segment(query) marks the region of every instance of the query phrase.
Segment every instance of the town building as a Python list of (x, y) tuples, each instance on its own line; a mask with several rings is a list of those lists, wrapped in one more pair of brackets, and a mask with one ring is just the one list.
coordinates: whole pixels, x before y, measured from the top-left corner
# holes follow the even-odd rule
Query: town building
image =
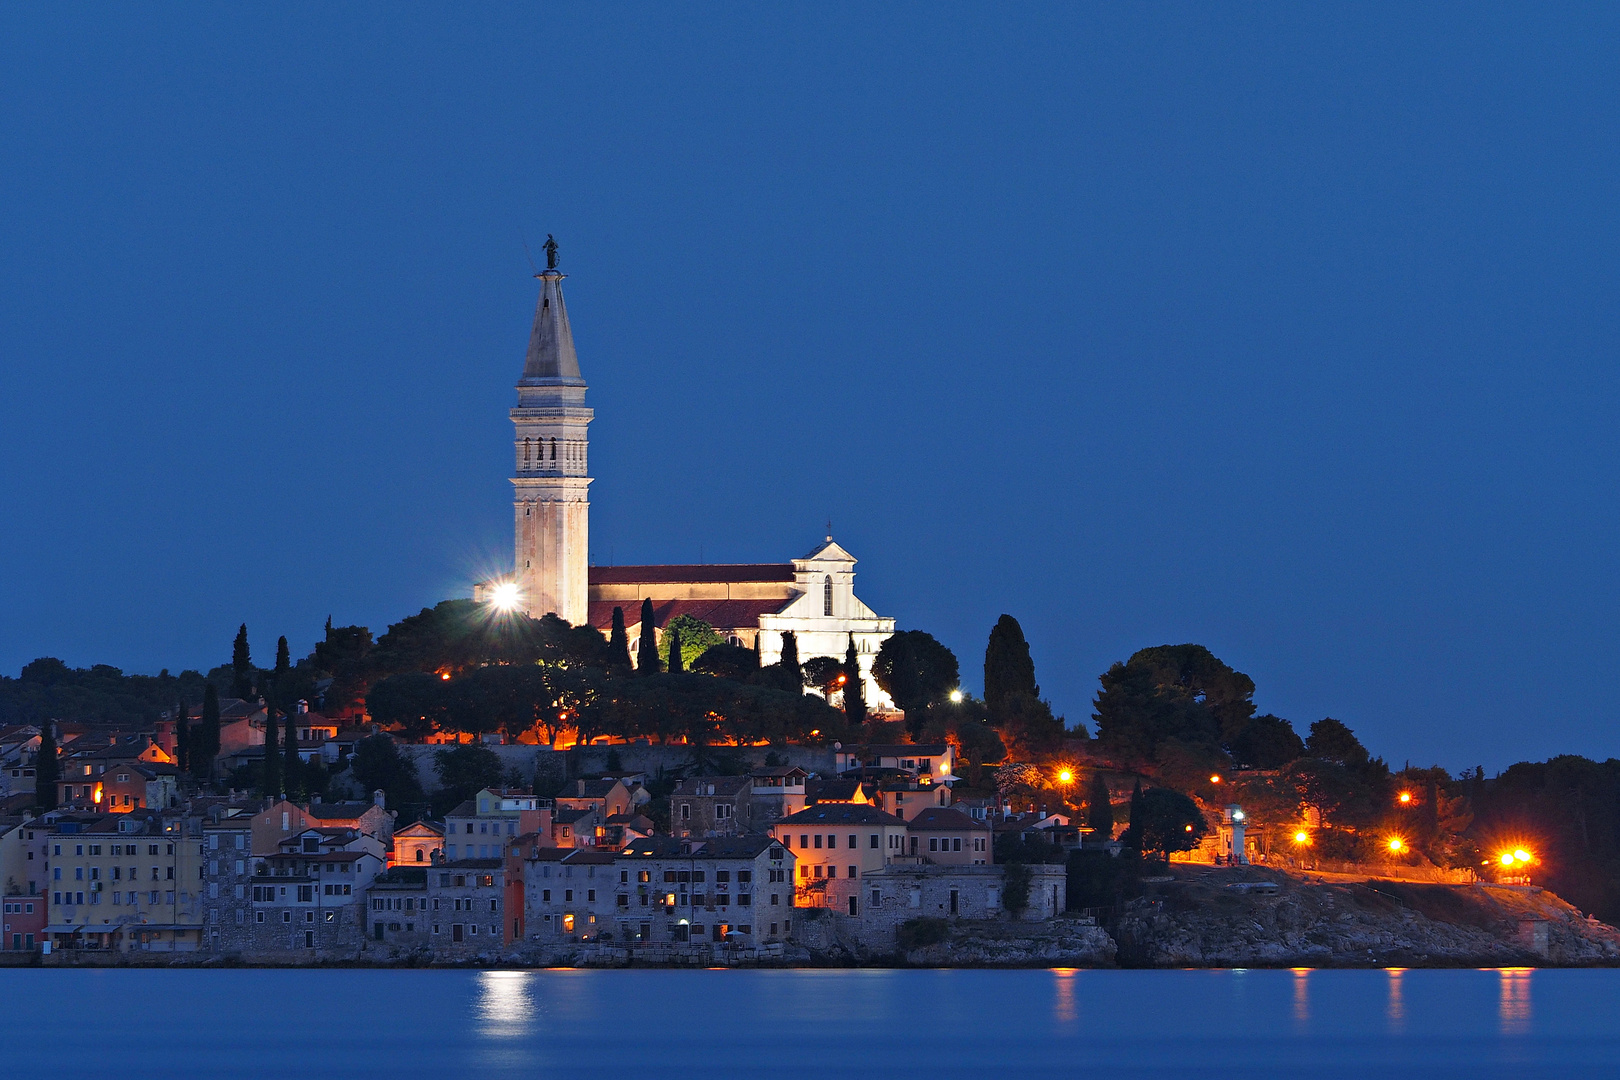
[(933, 807), (921, 811), (907, 822), (907, 856), (914, 856), (939, 865), (987, 865), (993, 862), (993, 836), (991, 827), (954, 808)]
[(445, 826), (429, 821), (417, 821), (393, 832), (393, 846), (389, 855), (389, 866), (418, 866), (430, 864), (444, 858)]
[(46, 930), (54, 948), (190, 951), (200, 947), (203, 912), (199, 887), (203, 849), (200, 821), (179, 814), (165, 815), (148, 809), (113, 815), (48, 815), (50, 922)]
[(791, 934), (794, 905), (794, 854), (769, 836), (755, 835), (684, 841), (666, 837), (652, 837), (633, 842), (612, 859), (613, 940), (630, 943), (730, 943), (757, 945), (786, 941)]
[(552, 800), (557, 809), (594, 809), (600, 819), (605, 820), (615, 815), (628, 814), (634, 807), (631, 793), (626, 785), (616, 778), (605, 778), (593, 780), (580, 779), (571, 782)]
[(873, 806), (853, 803), (818, 803), (773, 824), (770, 835), (797, 856), (796, 904), (806, 907), (829, 907), (859, 915), (859, 880), (905, 852), (906, 822)]
[(503, 841), (517, 836), (533, 833), (550, 835), (554, 812), (550, 802), (529, 792), (506, 789), (484, 788), (446, 814), (443, 850), (444, 858), (450, 861), (475, 858), (500, 858)]

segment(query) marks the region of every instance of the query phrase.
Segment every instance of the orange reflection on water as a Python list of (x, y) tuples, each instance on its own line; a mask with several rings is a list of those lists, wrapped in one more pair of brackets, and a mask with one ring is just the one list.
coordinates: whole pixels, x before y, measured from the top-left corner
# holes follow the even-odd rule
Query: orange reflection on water
[(1070, 968), (1056, 968), (1051, 971), (1057, 980), (1054, 1001), (1054, 1019), (1060, 1023), (1073, 1023), (1077, 1018), (1077, 1010), (1075, 997), (1076, 969)]
[(1507, 1035), (1525, 1034), (1529, 1030), (1531, 1018), (1531, 981), (1534, 969), (1530, 968), (1499, 968), (1500, 981), (1499, 1012), (1502, 1034)]
[(1310, 968), (1292, 968), (1294, 978), (1293, 1017), (1296, 1023), (1302, 1025), (1308, 1023), (1309, 1017), (1308, 978), (1311, 972)]
[(1402, 980), (1406, 969), (1399, 968), (1386, 969), (1389, 980), (1386, 1014), (1391, 1030), (1398, 1031), (1404, 1027), (1405, 1016)]

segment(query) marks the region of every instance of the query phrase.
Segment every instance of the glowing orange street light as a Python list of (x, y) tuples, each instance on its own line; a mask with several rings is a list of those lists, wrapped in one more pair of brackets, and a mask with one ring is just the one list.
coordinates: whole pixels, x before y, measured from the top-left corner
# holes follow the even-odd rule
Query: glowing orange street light
[(440, 675), (441, 679), (447, 681), (451, 679), (451, 676), (449, 672), (441, 672)]
[(1406, 846), (1403, 840), (1398, 837), (1390, 839), (1387, 844), (1388, 850), (1392, 853), (1398, 854), (1406, 850)]
[(1064, 768), (1058, 772), (1058, 780), (1060, 784), (1066, 785), (1071, 784), (1074, 778), (1071, 769)]
[(1306, 831), (1300, 830), (1295, 833), (1293, 837), (1294, 843), (1301, 845), (1308, 845), (1310, 841), (1310, 836)]
[(1403, 791), (1399, 793), (1398, 799), (1400, 803), (1404, 805), (1412, 803), (1412, 794), (1408, 791)]
[(1214, 784), (1218, 784), (1222, 782), (1222, 778), (1217, 774), (1212, 774), (1209, 779), (1210, 783)]

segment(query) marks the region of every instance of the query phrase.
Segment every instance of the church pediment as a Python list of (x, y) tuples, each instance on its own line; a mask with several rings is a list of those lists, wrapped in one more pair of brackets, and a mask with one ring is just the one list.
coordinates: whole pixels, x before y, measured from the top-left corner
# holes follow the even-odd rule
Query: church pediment
[(839, 563), (854, 564), (857, 559), (829, 537), (823, 544), (802, 558), (794, 561), (797, 569), (810, 569), (799, 564), (824, 563)]

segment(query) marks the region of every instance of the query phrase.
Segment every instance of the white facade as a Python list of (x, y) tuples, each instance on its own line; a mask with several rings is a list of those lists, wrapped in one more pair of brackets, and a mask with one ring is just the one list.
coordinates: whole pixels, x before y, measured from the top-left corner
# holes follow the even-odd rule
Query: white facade
[(514, 426), (515, 580), (522, 609), (535, 618), (553, 612), (573, 625), (586, 622), (588, 615), (588, 427), (594, 412), (585, 406), (586, 384), (581, 376), (561, 289), (562, 274), (550, 268), (538, 275), (541, 287), (523, 375), (517, 387), (520, 403), (509, 413)]
[(892, 699), (879, 688), (872, 676), (872, 666), (882, 642), (895, 632), (895, 619), (879, 616), (854, 595), (853, 586), (855, 558), (828, 536), (823, 545), (803, 558), (793, 560), (796, 597), (778, 612), (759, 616), (759, 653), (762, 666), (780, 661), (783, 631), (793, 631), (800, 663), (821, 655), (843, 660), (851, 637), (855, 644), (863, 683), (864, 699), (868, 708), (895, 709)]

